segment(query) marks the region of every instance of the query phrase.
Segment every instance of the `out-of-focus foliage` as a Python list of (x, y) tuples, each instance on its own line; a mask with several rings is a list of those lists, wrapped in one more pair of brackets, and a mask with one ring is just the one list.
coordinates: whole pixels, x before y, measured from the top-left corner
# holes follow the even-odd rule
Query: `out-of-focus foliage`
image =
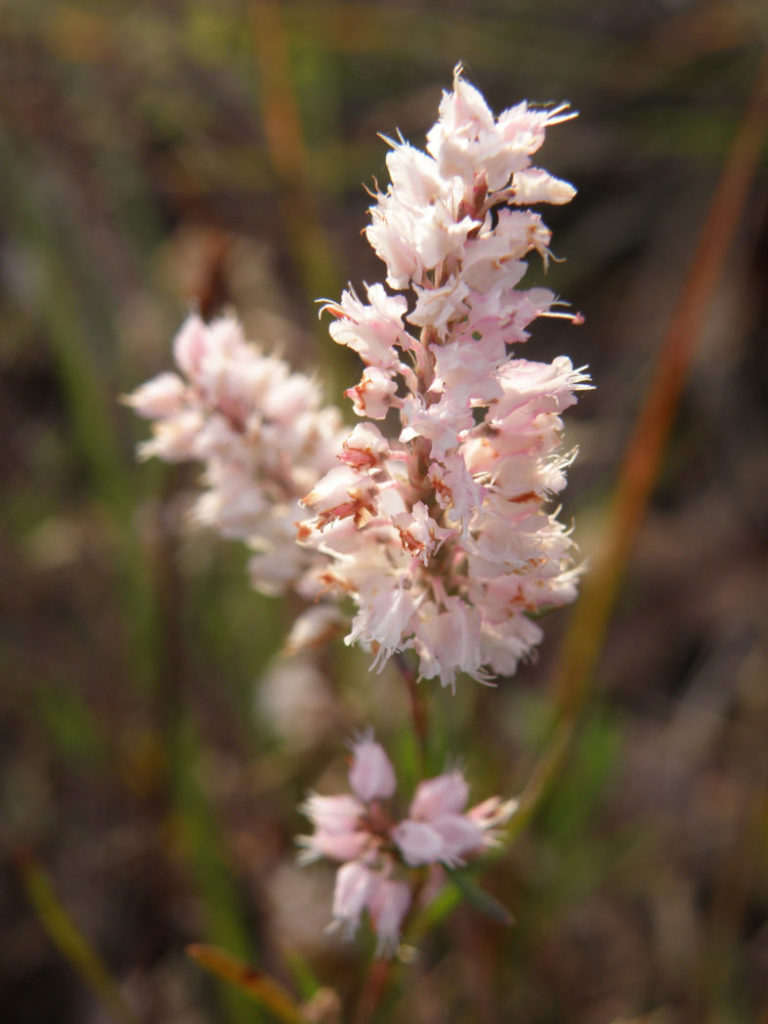
[[(586, 326), (537, 328), (528, 351), (546, 358), (563, 351), (590, 367), (597, 387), (570, 420), (582, 452), (572, 471), (569, 504), (585, 554), (600, 552), (602, 510), (718, 176), (768, 42), (768, 16), (759, 0), (712, 2), (311, 2), (174, 0), (163, 3), (15, 1), (0, 11), (0, 304), (0, 472), (0, 818), (7, 876), (1, 889), (3, 1020), (65, 1024), (103, 1019), (95, 996), (54, 949), (22, 892), (12, 854), (32, 846), (69, 916), (91, 941), (140, 1019), (196, 1022), (260, 1020), (257, 1008), (209, 984), (182, 954), (187, 942), (212, 942), (269, 970), (303, 1000), (328, 984), (355, 1006), (370, 951), (327, 935), (331, 870), (294, 866), (295, 807), (309, 786), (333, 793), (344, 739), (370, 717), (389, 740), (403, 778), (418, 776), (405, 692), (394, 674), (369, 675), (365, 656), (346, 649), (328, 651), (315, 690), (274, 682), (274, 659), (293, 610), (249, 591), (241, 552), (185, 528), (187, 473), (134, 465), (132, 447), (143, 431), (116, 398), (168, 364), (169, 341), (190, 304), (209, 314), (235, 303), (253, 336), (284, 351), (303, 369), (320, 365), (331, 399), (355, 379), (355, 367), (316, 323), (313, 299), (382, 275), (360, 234), (368, 200), (360, 184), (385, 180), (383, 132), (421, 141), (458, 59), (497, 111), (521, 99), (570, 100), (582, 116), (547, 140), (546, 166), (580, 188), (573, 206), (551, 211), (557, 257), (548, 282), (586, 316)], [(466, 899), (424, 943), (380, 1007), (381, 1020), (691, 1024), (759, 1020), (768, 1012), (765, 576), (768, 212), (764, 158), (682, 400), (663, 468), (605, 644), (587, 713), (565, 771), (527, 830), (481, 881), (516, 919), (507, 927)], [(479, 793), (520, 790), (548, 735), (552, 707), (547, 687), (566, 613), (549, 618), (541, 661), (493, 692), (462, 684), (456, 697), (427, 692), (436, 729), (429, 769), (439, 773), (449, 755), (462, 757)], [(314, 735), (301, 715), (308, 704), (318, 720)]]

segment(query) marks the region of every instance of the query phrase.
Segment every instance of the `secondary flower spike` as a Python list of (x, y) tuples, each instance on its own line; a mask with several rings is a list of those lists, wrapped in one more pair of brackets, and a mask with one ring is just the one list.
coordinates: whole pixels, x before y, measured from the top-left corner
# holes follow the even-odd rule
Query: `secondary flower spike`
[[(386, 284), (367, 285), (364, 298), (351, 289), (323, 308), (332, 315), (331, 338), (357, 352), (365, 366), (361, 380), (346, 392), (362, 421), (345, 440), (338, 465), (312, 487), (303, 502), (312, 517), (300, 526), (301, 543), (327, 556), (331, 564), (310, 570), (303, 591), (321, 596), (351, 596), (357, 610), (347, 640), (371, 650), (379, 667), (396, 651), (415, 650), (421, 675), (453, 687), (458, 671), (484, 681), (512, 673), (543, 635), (530, 614), (572, 601), (579, 572), (571, 534), (549, 506), (566, 484), (566, 470), (576, 453), (562, 449), (562, 415), (589, 380), (565, 355), (543, 363), (520, 358), (513, 347), (528, 341), (530, 324), (539, 316), (560, 316), (580, 323), (580, 316), (557, 311), (557, 297), (545, 287), (521, 288), (532, 251), (547, 264), (551, 234), (534, 205), (568, 203), (575, 193), (572, 186), (531, 163), (549, 128), (574, 116), (565, 105), (541, 110), (522, 103), (494, 117), (479, 91), (465, 81), (457, 66), (452, 91), (443, 95), (437, 122), (427, 135), (427, 153), (401, 140), (392, 143), (387, 162), (391, 183), (371, 207), (367, 238), (386, 266)], [(424, 830), (408, 827), (407, 847), (415, 852)]]
[(396, 787), (395, 771), (383, 747), (369, 733), (353, 743), (349, 780), (353, 793), (330, 796), (310, 795), (301, 809), (313, 824), (313, 835), (299, 837), (304, 864), (323, 857), (339, 862), (333, 899), (333, 923), (351, 938), (366, 910), (379, 939), (379, 953), (393, 953), (398, 943), (402, 924), (413, 898), (405, 868), (429, 867), (434, 873), (441, 865), (452, 867), (462, 866), (468, 857), (495, 842), (495, 829), (507, 821), (515, 809), (515, 802), (494, 797), (466, 811), (469, 789), (461, 771), (454, 770), (418, 784), (406, 817), (400, 820), (391, 807)]
[[(294, 586), (310, 565), (325, 559), (296, 545), (296, 523), (303, 515), (298, 499), (335, 464), (345, 434), (338, 409), (321, 405), (318, 384), (306, 375), (292, 372), (283, 360), (263, 353), (258, 346), (246, 340), (238, 320), (228, 316), (207, 324), (194, 314), (188, 317), (174, 340), (174, 356), (179, 373), (164, 372), (136, 389), (125, 401), (140, 415), (153, 421), (153, 437), (138, 448), (142, 458), (157, 456), (166, 461), (198, 461), (203, 464), (205, 489), (194, 507), (195, 518), (226, 536), (245, 541), (254, 552), (250, 566), (254, 586), (269, 594)], [(326, 628), (329, 613), (325, 607)]]

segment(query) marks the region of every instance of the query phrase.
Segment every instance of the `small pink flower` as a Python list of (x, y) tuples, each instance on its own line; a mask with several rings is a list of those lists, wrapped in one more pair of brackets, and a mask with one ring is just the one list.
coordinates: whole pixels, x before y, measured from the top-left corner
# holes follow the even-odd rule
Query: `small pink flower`
[(444, 842), (441, 834), (429, 824), (407, 819), (402, 821), (392, 830), (391, 835), (406, 863), (413, 867), (441, 861), (444, 847)]
[(360, 416), (365, 416), (375, 419), (383, 419), (391, 407), (396, 404), (396, 398), (397, 386), (388, 373), (375, 366), (367, 366), (359, 383), (345, 392), (346, 396), (352, 400), (355, 413)]
[(360, 818), (364, 814), (365, 809), (362, 803), (352, 795), (344, 794), (332, 796), (322, 796), (313, 793), (307, 800), (302, 809), (307, 816), (311, 819), (316, 829), (333, 834), (339, 834), (354, 831)]
[(365, 908), (376, 881), (376, 875), (361, 863), (353, 860), (343, 865), (337, 871), (332, 910), (335, 924), (341, 927), (346, 938), (351, 938), (357, 930), (362, 912)]
[(398, 361), (394, 346), (402, 332), (402, 318), (407, 309), (407, 301), (401, 296), (388, 296), (381, 285), (377, 284), (367, 289), (371, 305), (367, 307), (359, 300), (353, 289), (344, 292), (340, 304), (328, 302), (321, 310), (330, 312), (336, 319), (330, 326), (330, 334), (336, 342), (349, 347), (358, 353), (366, 364), (386, 368), (394, 367)]
[(396, 779), (393, 767), (382, 746), (369, 737), (365, 737), (353, 744), (353, 758), (349, 773), (350, 784), (355, 792), (363, 801), (368, 802), (375, 798), (390, 798), (396, 789)]
[(356, 931), (363, 910), (367, 909), (378, 938), (378, 954), (392, 954), (398, 943), (403, 920), (412, 901), (412, 886), (394, 876), (399, 867), (432, 869), (441, 864), (451, 868), (462, 866), (467, 856), (494, 842), (493, 829), (504, 822), (514, 810), (515, 803), (493, 798), (464, 813), (469, 788), (461, 772), (454, 770), (418, 784), (406, 819), (398, 821), (388, 801), (396, 789), (393, 766), (380, 744), (369, 734), (353, 743), (353, 758), (349, 780), (356, 795), (319, 796), (313, 793), (301, 808), (314, 825), (314, 833), (297, 840), (304, 850), (299, 859), (306, 864), (320, 856), (343, 862), (337, 874), (333, 905), (334, 921), (348, 937)]
[(411, 889), (405, 882), (396, 881), (377, 875), (368, 898), (368, 907), (378, 939), (377, 955), (390, 955), (394, 953), (399, 942), (402, 923), (411, 903)]
[(515, 204), (524, 205), (546, 202), (552, 204), (559, 205), (569, 203), (574, 197), (577, 191), (571, 184), (561, 179), (556, 178), (540, 168), (531, 168), (515, 173), (513, 180), (514, 196), (512, 200)]
[(140, 416), (150, 419), (164, 418), (177, 415), (182, 410), (186, 387), (184, 383), (176, 373), (164, 372), (142, 385), (123, 400)]
[(389, 445), (377, 427), (372, 423), (361, 423), (356, 425), (352, 432), (343, 444), (343, 449), (339, 456), (340, 461), (356, 470), (370, 470), (378, 466), (389, 451)]
[(308, 863), (322, 856), (334, 861), (345, 862), (354, 860), (362, 855), (370, 845), (370, 834), (366, 831), (361, 831), (341, 833), (334, 833), (318, 831), (311, 837), (307, 837), (304, 844), (306, 851), (303, 857), (303, 862)]
[(353, 514), (356, 508), (366, 503), (366, 489), (364, 480), (357, 471), (348, 466), (337, 466), (328, 472), (309, 494), (302, 499), (303, 504), (326, 520)]
[(186, 320), (177, 334), (173, 344), (174, 358), (180, 369), (190, 378), (194, 378), (199, 374), (202, 362), (210, 347), (208, 341), (209, 336), (207, 327), (199, 316), (191, 315)]
[(467, 804), (469, 789), (461, 771), (456, 770), (419, 783), (409, 809), (411, 819), (428, 821), (443, 815), (460, 813)]
[(323, 856), (329, 859), (343, 862), (352, 860), (362, 855), (369, 845), (371, 836), (360, 824), (366, 809), (358, 799), (351, 795), (321, 796), (312, 793), (301, 809), (311, 820), (315, 830), (312, 836), (301, 837), (300, 841), (303, 851), (300, 858), (304, 864)]
[(399, 823), (392, 831), (392, 837), (407, 863), (412, 866), (423, 864), (441, 862), (450, 867), (463, 864), (463, 857), (484, 845), (484, 834), (481, 825), (468, 814), (463, 813), (468, 797), (468, 786), (461, 772), (455, 770), (419, 784), (409, 809), (409, 818)]
[(484, 843), (484, 835), (482, 829), (466, 815), (450, 814), (435, 818), (430, 824), (440, 836), (442, 841), (440, 860), (449, 867), (454, 867), (463, 864), (465, 856), (481, 848)]

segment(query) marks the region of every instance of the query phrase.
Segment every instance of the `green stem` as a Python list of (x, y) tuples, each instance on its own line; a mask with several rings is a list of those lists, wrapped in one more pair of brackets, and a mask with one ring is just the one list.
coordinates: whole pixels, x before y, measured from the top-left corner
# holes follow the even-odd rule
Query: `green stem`
[(138, 1019), (122, 996), (117, 985), (93, 946), (77, 926), (55, 893), (49, 877), (32, 853), (26, 850), (18, 850), (17, 855), (18, 868), (23, 885), (39, 921), (51, 939), (94, 994), (101, 1001), (118, 1024), (139, 1024)]

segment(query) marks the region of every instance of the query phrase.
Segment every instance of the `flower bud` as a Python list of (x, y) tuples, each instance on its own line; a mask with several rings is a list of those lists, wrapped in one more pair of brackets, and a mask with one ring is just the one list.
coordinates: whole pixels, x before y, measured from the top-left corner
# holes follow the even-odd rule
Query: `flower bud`
[(371, 738), (366, 737), (353, 744), (353, 759), (349, 774), (349, 780), (353, 790), (363, 801), (368, 802), (375, 798), (388, 798), (395, 792), (396, 780), (393, 767), (383, 748)]

